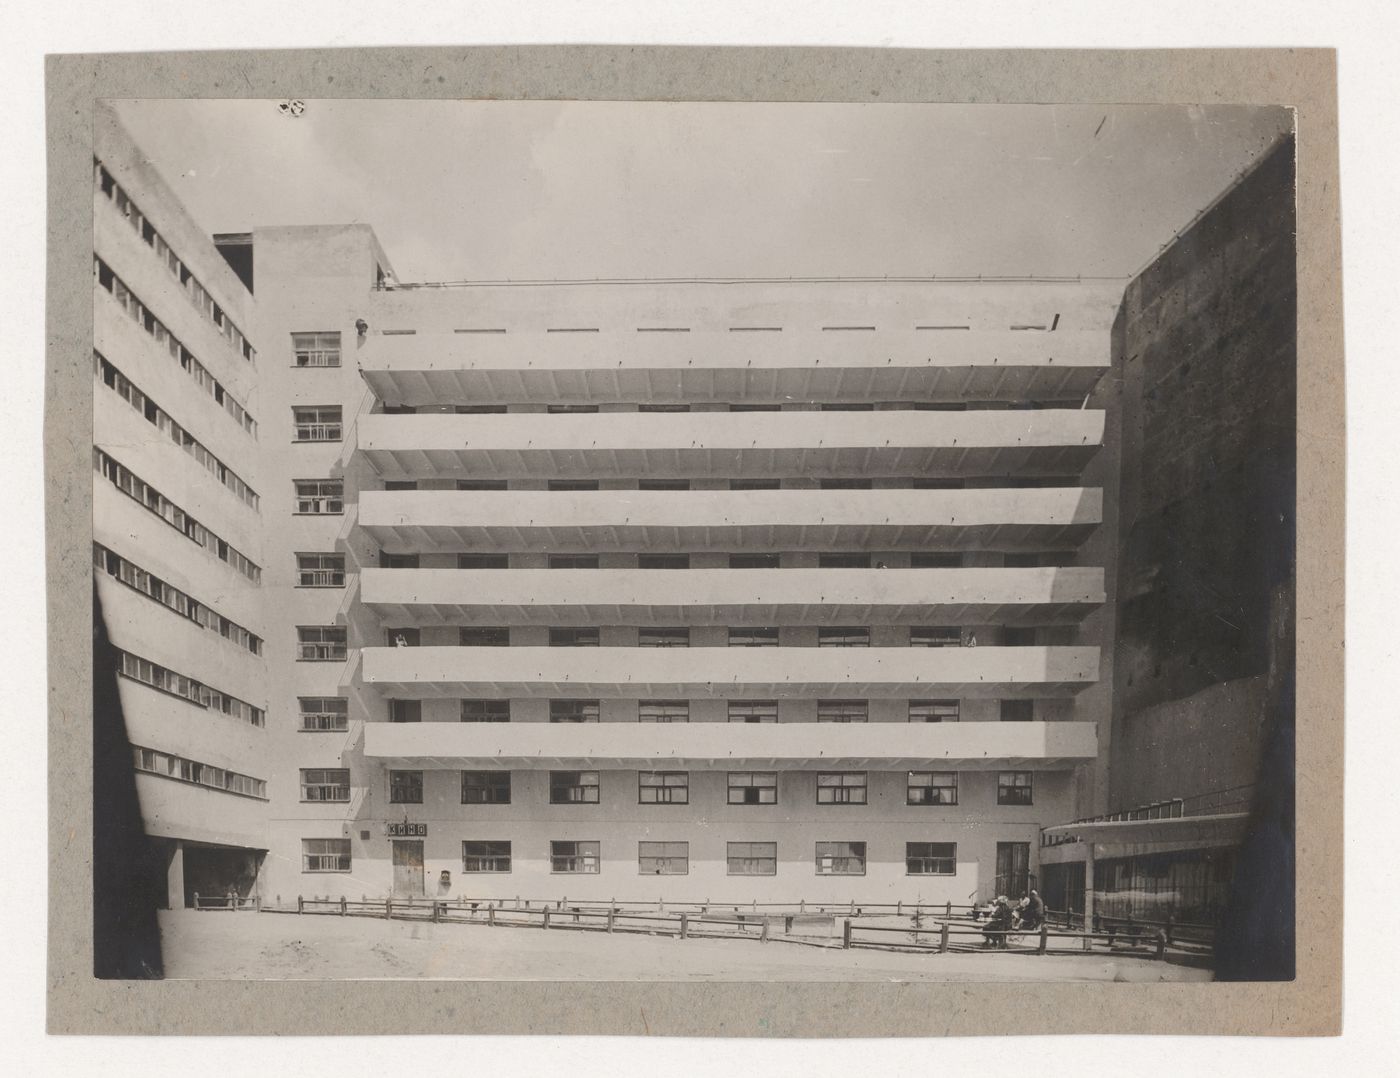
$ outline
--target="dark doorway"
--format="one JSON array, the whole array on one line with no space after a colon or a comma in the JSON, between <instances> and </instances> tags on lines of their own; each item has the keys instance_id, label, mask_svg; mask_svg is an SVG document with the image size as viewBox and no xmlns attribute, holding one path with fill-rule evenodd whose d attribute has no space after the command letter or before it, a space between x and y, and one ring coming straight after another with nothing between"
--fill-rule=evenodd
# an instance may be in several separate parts
<instances>
[{"instance_id":1,"label":"dark doorway","mask_svg":"<svg viewBox=\"0 0 1400 1078\"><path fill-rule=\"evenodd\" d=\"M1029 870L1030 854L1030 844L1026 842L997 842L995 890L997 894L1017 899L1026 895L1031 887L1031 879Z\"/></svg>"}]
</instances>

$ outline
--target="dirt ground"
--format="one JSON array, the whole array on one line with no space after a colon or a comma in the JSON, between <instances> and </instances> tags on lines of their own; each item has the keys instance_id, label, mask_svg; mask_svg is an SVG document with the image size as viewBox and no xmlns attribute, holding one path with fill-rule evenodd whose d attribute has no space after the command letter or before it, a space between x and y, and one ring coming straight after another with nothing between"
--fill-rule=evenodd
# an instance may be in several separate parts
<instances>
[{"instance_id":1,"label":"dirt ground","mask_svg":"<svg viewBox=\"0 0 1400 1078\"><path fill-rule=\"evenodd\" d=\"M1211 972L1142 958L1103 955L949 954L906 954L856 948L845 950L775 941L696 939L379 920L264 913L199 912L182 910L161 913L161 926L167 978L253 979L381 979L703 981L1110 981L1140 983L1211 980Z\"/></svg>"}]
</instances>

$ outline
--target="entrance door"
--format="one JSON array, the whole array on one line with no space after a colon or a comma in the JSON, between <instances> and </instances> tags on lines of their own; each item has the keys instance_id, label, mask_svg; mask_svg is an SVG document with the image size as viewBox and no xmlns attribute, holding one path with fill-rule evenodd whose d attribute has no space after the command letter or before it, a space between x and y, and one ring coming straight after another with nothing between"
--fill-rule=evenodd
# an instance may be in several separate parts
<instances>
[{"instance_id":1,"label":"entrance door","mask_svg":"<svg viewBox=\"0 0 1400 1078\"><path fill-rule=\"evenodd\" d=\"M393 897L421 897L424 893L424 865L423 842L419 840L396 840L392 842Z\"/></svg>"},{"instance_id":2,"label":"entrance door","mask_svg":"<svg viewBox=\"0 0 1400 1078\"><path fill-rule=\"evenodd\" d=\"M1031 885L1029 869L1030 855L1030 844L1026 842L998 842L996 853L996 894L1005 895L1015 900L1027 895Z\"/></svg>"}]
</instances>

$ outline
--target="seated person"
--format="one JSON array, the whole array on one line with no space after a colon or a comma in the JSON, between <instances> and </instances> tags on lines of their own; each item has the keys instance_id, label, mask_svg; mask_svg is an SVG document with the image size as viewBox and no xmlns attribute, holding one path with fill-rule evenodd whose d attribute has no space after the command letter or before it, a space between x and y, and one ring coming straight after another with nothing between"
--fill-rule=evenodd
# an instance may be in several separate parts
<instances>
[{"instance_id":1,"label":"seated person","mask_svg":"<svg viewBox=\"0 0 1400 1078\"><path fill-rule=\"evenodd\" d=\"M984 936L984 946L1004 946L1007 931L1011 929L1013 922L1013 914L1009 900L1004 896L999 896L995 901L995 905L986 925L982 929Z\"/></svg>"}]
</instances>

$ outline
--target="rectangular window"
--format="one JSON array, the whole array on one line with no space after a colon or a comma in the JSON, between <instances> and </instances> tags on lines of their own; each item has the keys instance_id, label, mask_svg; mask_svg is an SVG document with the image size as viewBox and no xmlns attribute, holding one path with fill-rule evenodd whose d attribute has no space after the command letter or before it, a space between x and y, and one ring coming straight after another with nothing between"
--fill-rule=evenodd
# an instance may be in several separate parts
<instances>
[{"instance_id":1,"label":"rectangular window","mask_svg":"<svg viewBox=\"0 0 1400 1078\"><path fill-rule=\"evenodd\" d=\"M910 559L911 568L958 568L963 566L963 554L959 552L924 552L911 552Z\"/></svg>"},{"instance_id":2,"label":"rectangular window","mask_svg":"<svg viewBox=\"0 0 1400 1078\"><path fill-rule=\"evenodd\" d=\"M638 857L639 875L688 875L688 841L639 841L638 846Z\"/></svg>"},{"instance_id":3,"label":"rectangular window","mask_svg":"<svg viewBox=\"0 0 1400 1078\"><path fill-rule=\"evenodd\" d=\"M344 661L347 656L347 631L345 626L297 626L297 661Z\"/></svg>"},{"instance_id":4,"label":"rectangular window","mask_svg":"<svg viewBox=\"0 0 1400 1078\"><path fill-rule=\"evenodd\" d=\"M503 479L458 479L455 487L459 491L508 491L508 481Z\"/></svg>"},{"instance_id":5,"label":"rectangular window","mask_svg":"<svg viewBox=\"0 0 1400 1078\"><path fill-rule=\"evenodd\" d=\"M511 771L462 771L461 804L511 804Z\"/></svg>"},{"instance_id":6,"label":"rectangular window","mask_svg":"<svg viewBox=\"0 0 1400 1078\"><path fill-rule=\"evenodd\" d=\"M423 770L391 770L389 772L389 803L394 804L423 804Z\"/></svg>"},{"instance_id":7,"label":"rectangular window","mask_svg":"<svg viewBox=\"0 0 1400 1078\"><path fill-rule=\"evenodd\" d=\"M344 587L346 582L345 567L345 555L336 553L297 553L298 587Z\"/></svg>"},{"instance_id":8,"label":"rectangular window","mask_svg":"<svg viewBox=\"0 0 1400 1078\"><path fill-rule=\"evenodd\" d=\"M491 699L473 700L465 699L460 702L460 722L510 722L510 701L506 699Z\"/></svg>"},{"instance_id":9,"label":"rectangular window","mask_svg":"<svg viewBox=\"0 0 1400 1078\"><path fill-rule=\"evenodd\" d=\"M1007 806L1027 806L1033 804L1033 773L1028 771L1010 771L999 773L998 784L998 805Z\"/></svg>"},{"instance_id":10,"label":"rectangular window","mask_svg":"<svg viewBox=\"0 0 1400 1078\"><path fill-rule=\"evenodd\" d=\"M936 842L906 842L906 870L908 875L956 875L956 843Z\"/></svg>"},{"instance_id":11,"label":"rectangular window","mask_svg":"<svg viewBox=\"0 0 1400 1078\"><path fill-rule=\"evenodd\" d=\"M548 558L548 567L552 569L597 569L599 560L597 554L550 554Z\"/></svg>"},{"instance_id":12,"label":"rectangular window","mask_svg":"<svg viewBox=\"0 0 1400 1078\"><path fill-rule=\"evenodd\" d=\"M955 722L959 720L960 700L909 700L908 722Z\"/></svg>"},{"instance_id":13,"label":"rectangular window","mask_svg":"<svg viewBox=\"0 0 1400 1078\"><path fill-rule=\"evenodd\" d=\"M961 626L915 626L910 628L910 647L960 647L962 642Z\"/></svg>"},{"instance_id":14,"label":"rectangular window","mask_svg":"<svg viewBox=\"0 0 1400 1078\"><path fill-rule=\"evenodd\" d=\"M639 628L638 647L690 647L690 630L686 627L656 627L644 626Z\"/></svg>"},{"instance_id":15,"label":"rectangular window","mask_svg":"<svg viewBox=\"0 0 1400 1078\"><path fill-rule=\"evenodd\" d=\"M776 876L777 866L776 842L727 842L726 847L727 875L734 876Z\"/></svg>"},{"instance_id":16,"label":"rectangular window","mask_svg":"<svg viewBox=\"0 0 1400 1078\"><path fill-rule=\"evenodd\" d=\"M549 629L548 640L549 646L556 647L599 647L599 627L559 627Z\"/></svg>"},{"instance_id":17,"label":"rectangular window","mask_svg":"<svg viewBox=\"0 0 1400 1078\"><path fill-rule=\"evenodd\" d=\"M780 567L780 555L775 553L731 553L728 557L728 564L731 569L767 568L775 569Z\"/></svg>"},{"instance_id":18,"label":"rectangular window","mask_svg":"<svg viewBox=\"0 0 1400 1078\"><path fill-rule=\"evenodd\" d=\"M816 875L864 875L866 870L866 842L817 842L815 851Z\"/></svg>"},{"instance_id":19,"label":"rectangular window","mask_svg":"<svg viewBox=\"0 0 1400 1078\"><path fill-rule=\"evenodd\" d=\"M638 804L688 804L689 798L688 771L638 771Z\"/></svg>"},{"instance_id":20,"label":"rectangular window","mask_svg":"<svg viewBox=\"0 0 1400 1078\"><path fill-rule=\"evenodd\" d=\"M675 554L668 553L666 554L639 554L638 559L638 567L642 569L688 569L690 565L690 554L683 553Z\"/></svg>"},{"instance_id":21,"label":"rectangular window","mask_svg":"<svg viewBox=\"0 0 1400 1078\"><path fill-rule=\"evenodd\" d=\"M342 407L338 405L293 407L294 442L329 442L340 441L343 435L342 420Z\"/></svg>"},{"instance_id":22,"label":"rectangular window","mask_svg":"<svg viewBox=\"0 0 1400 1078\"><path fill-rule=\"evenodd\" d=\"M301 801L306 802L348 802L350 798L350 778L348 769L301 769Z\"/></svg>"},{"instance_id":23,"label":"rectangular window","mask_svg":"<svg viewBox=\"0 0 1400 1078\"><path fill-rule=\"evenodd\" d=\"M777 627L731 627L728 631L728 647L777 647L779 643L779 633Z\"/></svg>"},{"instance_id":24,"label":"rectangular window","mask_svg":"<svg viewBox=\"0 0 1400 1078\"><path fill-rule=\"evenodd\" d=\"M596 841L551 841L551 872L558 874L598 874L600 869L600 843Z\"/></svg>"},{"instance_id":25,"label":"rectangular window","mask_svg":"<svg viewBox=\"0 0 1400 1078\"><path fill-rule=\"evenodd\" d=\"M817 701L817 721L821 723L864 723L868 721L868 700L858 700L828 699Z\"/></svg>"},{"instance_id":26,"label":"rectangular window","mask_svg":"<svg viewBox=\"0 0 1400 1078\"><path fill-rule=\"evenodd\" d=\"M1000 703L1000 712L999 717L1001 722L1032 722L1034 717L1034 701L1029 699L1002 699Z\"/></svg>"},{"instance_id":27,"label":"rectangular window","mask_svg":"<svg viewBox=\"0 0 1400 1078\"><path fill-rule=\"evenodd\" d=\"M508 554L458 553L457 558L457 568L462 569L508 569Z\"/></svg>"},{"instance_id":28,"label":"rectangular window","mask_svg":"<svg viewBox=\"0 0 1400 1078\"><path fill-rule=\"evenodd\" d=\"M459 628L459 645L477 647L507 647L510 643L510 631L508 627L498 626L465 626Z\"/></svg>"},{"instance_id":29,"label":"rectangular window","mask_svg":"<svg viewBox=\"0 0 1400 1078\"><path fill-rule=\"evenodd\" d=\"M598 700L578 699L552 699L549 706L550 723L595 723L600 721L600 705Z\"/></svg>"},{"instance_id":30,"label":"rectangular window","mask_svg":"<svg viewBox=\"0 0 1400 1078\"><path fill-rule=\"evenodd\" d=\"M349 838L329 838L325 839L302 839L302 872L330 872L347 873L351 871L351 844Z\"/></svg>"},{"instance_id":31,"label":"rectangular window","mask_svg":"<svg viewBox=\"0 0 1400 1078\"><path fill-rule=\"evenodd\" d=\"M769 805L776 804L778 799L776 772L728 772L728 784L727 803L737 805Z\"/></svg>"},{"instance_id":32,"label":"rectangular window","mask_svg":"<svg viewBox=\"0 0 1400 1078\"><path fill-rule=\"evenodd\" d=\"M586 479L556 479L547 481L547 490L557 492L595 491L599 490L599 481Z\"/></svg>"},{"instance_id":33,"label":"rectangular window","mask_svg":"<svg viewBox=\"0 0 1400 1078\"><path fill-rule=\"evenodd\" d=\"M688 700L641 700L639 704L638 721L645 723L685 723L689 721Z\"/></svg>"},{"instance_id":34,"label":"rectangular window","mask_svg":"<svg viewBox=\"0 0 1400 1078\"><path fill-rule=\"evenodd\" d=\"M918 772L912 771L908 773L906 803L910 805L958 805L958 772Z\"/></svg>"},{"instance_id":35,"label":"rectangular window","mask_svg":"<svg viewBox=\"0 0 1400 1078\"><path fill-rule=\"evenodd\" d=\"M781 480L776 478L741 478L729 480L729 490L734 491L760 491L781 489Z\"/></svg>"},{"instance_id":36,"label":"rectangular window","mask_svg":"<svg viewBox=\"0 0 1400 1078\"><path fill-rule=\"evenodd\" d=\"M381 550L378 555L379 567L389 569L418 569L420 565L420 555L416 553L391 553Z\"/></svg>"},{"instance_id":37,"label":"rectangular window","mask_svg":"<svg viewBox=\"0 0 1400 1078\"><path fill-rule=\"evenodd\" d=\"M414 699L389 699L388 704L389 722L394 723L420 723L422 719L422 701Z\"/></svg>"},{"instance_id":38,"label":"rectangular window","mask_svg":"<svg viewBox=\"0 0 1400 1078\"><path fill-rule=\"evenodd\" d=\"M386 491L415 491L419 489L419 485L417 480L385 480L382 488Z\"/></svg>"},{"instance_id":39,"label":"rectangular window","mask_svg":"<svg viewBox=\"0 0 1400 1078\"><path fill-rule=\"evenodd\" d=\"M462 847L463 873L511 873L511 841L481 841L463 840Z\"/></svg>"},{"instance_id":40,"label":"rectangular window","mask_svg":"<svg viewBox=\"0 0 1400 1078\"><path fill-rule=\"evenodd\" d=\"M777 723L778 717L777 700L731 700L728 705L728 721L732 723Z\"/></svg>"},{"instance_id":41,"label":"rectangular window","mask_svg":"<svg viewBox=\"0 0 1400 1078\"><path fill-rule=\"evenodd\" d=\"M420 630L413 627L387 628L385 634L386 646L403 647L416 647L420 645Z\"/></svg>"},{"instance_id":42,"label":"rectangular window","mask_svg":"<svg viewBox=\"0 0 1400 1078\"><path fill-rule=\"evenodd\" d=\"M818 628L818 647L870 647L870 631L868 627L829 626Z\"/></svg>"},{"instance_id":43,"label":"rectangular window","mask_svg":"<svg viewBox=\"0 0 1400 1078\"><path fill-rule=\"evenodd\" d=\"M690 487L690 481L686 479L639 479L638 484L638 491L688 491Z\"/></svg>"},{"instance_id":44,"label":"rectangular window","mask_svg":"<svg viewBox=\"0 0 1400 1078\"><path fill-rule=\"evenodd\" d=\"M301 515L340 515L344 513L343 480L337 479L305 479L294 480L295 496L295 513Z\"/></svg>"},{"instance_id":45,"label":"rectangular window","mask_svg":"<svg viewBox=\"0 0 1400 1078\"><path fill-rule=\"evenodd\" d=\"M301 730L310 732L348 731L348 700L344 698L302 697L298 700L301 719Z\"/></svg>"},{"instance_id":46,"label":"rectangular window","mask_svg":"<svg viewBox=\"0 0 1400 1078\"><path fill-rule=\"evenodd\" d=\"M816 804L827 804L863 805L867 803L867 776L865 772L819 772L816 776Z\"/></svg>"},{"instance_id":47,"label":"rectangular window","mask_svg":"<svg viewBox=\"0 0 1400 1078\"><path fill-rule=\"evenodd\" d=\"M550 771L550 804L597 804L599 800L599 771Z\"/></svg>"},{"instance_id":48,"label":"rectangular window","mask_svg":"<svg viewBox=\"0 0 1400 1078\"><path fill-rule=\"evenodd\" d=\"M818 564L820 568L869 568L871 563L871 556L867 553L818 553Z\"/></svg>"},{"instance_id":49,"label":"rectangular window","mask_svg":"<svg viewBox=\"0 0 1400 1078\"><path fill-rule=\"evenodd\" d=\"M341 333L324 331L322 332L304 332L292 334L292 345L294 353L294 364L298 367L340 367L340 357Z\"/></svg>"}]
</instances>

